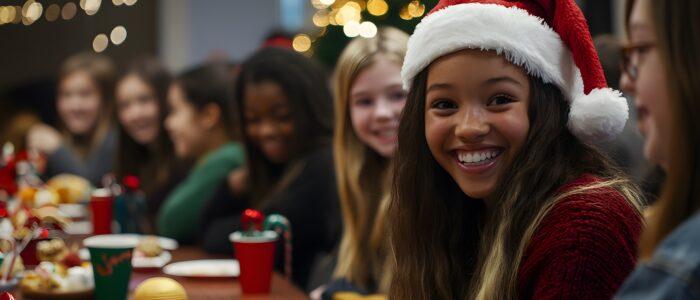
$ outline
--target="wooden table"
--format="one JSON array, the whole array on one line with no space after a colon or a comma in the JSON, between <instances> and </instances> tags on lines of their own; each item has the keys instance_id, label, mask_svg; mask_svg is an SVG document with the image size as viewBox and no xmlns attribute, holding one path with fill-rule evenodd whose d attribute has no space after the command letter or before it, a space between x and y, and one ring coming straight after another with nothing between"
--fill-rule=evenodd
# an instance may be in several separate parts
<instances>
[{"instance_id":1,"label":"wooden table","mask_svg":"<svg viewBox=\"0 0 700 300\"><path fill-rule=\"evenodd\" d=\"M169 277L174 279L183 285L188 294L189 300L230 299L263 300L287 299L291 300L298 299L308 299L308 296L283 276L275 272L272 279L271 292L269 295L242 295L240 285L237 279L195 279L175 277L164 274L160 271L147 273L135 272L131 276L130 289L133 291L137 285L149 278L156 277ZM208 254L196 247L190 246L183 246L172 252L173 262L200 259L210 259L231 258L226 256L218 256ZM14 293L16 300L23 299L20 290Z\"/></svg>"},{"instance_id":2,"label":"wooden table","mask_svg":"<svg viewBox=\"0 0 700 300\"><path fill-rule=\"evenodd\" d=\"M246 299L250 300L299 299L308 299L307 295L295 286L283 276L275 272L272 279L271 293L268 295L242 295L240 285L238 281L234 279L213 280L207 279L194 279L174 277L166 275L161 272L153 273L143 273L133 272L130 287L132 290L142 281L152 277L164 276L173 278L183 285L188 294L189 300L220 299ZM230 258L226 256L218 256L207 254L198 248L191 246L184 246L179 249L172 252L173 258L173 262L200 259L211 259Z\"/></svg>"}]
</instances>

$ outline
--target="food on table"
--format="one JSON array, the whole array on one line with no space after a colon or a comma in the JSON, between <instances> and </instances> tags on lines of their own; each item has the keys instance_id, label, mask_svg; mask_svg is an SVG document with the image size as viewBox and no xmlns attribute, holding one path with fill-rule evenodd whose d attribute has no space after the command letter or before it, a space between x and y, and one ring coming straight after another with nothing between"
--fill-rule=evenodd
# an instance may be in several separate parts
<instances>
[{"instance_id":1,"label":"food on table","mask_svg":"<svg viewBox=\"0 0 700 300\"><path fill-rule=\"evenodd\" d=\"M187 299L187 295L185 289L176 281L172 279L163 277L155 277L147 280L140 284L135 290L133 300L153 300L162 299L183 300Z\"/></svg>"},{"instance_id":2,"label":"food on table","mask_svg":"<svg viewBox=\"0 0 700 300\"><path fill-rule=\"evenodd\" d=\"M155 257L160 256L163 252L160 242L159 238L154 236L148 236L140 239L139 243L136 249L137 250L137 254L141 254L146 257Z\"/></svg>"},{"instance_id":3,"label":"food on table","mask_svg":"<svg viewBox=\"0 0 700 300\"><path fill-rule=\"evenodd\" d=\"M60 197L60 203L76 203L86 201L90 196L91 186L88 180L76 175L68 174L60 174L50 179L47 183L48 186L56 191Z\"/></svg>"},{"instance_id":4,"label":"food on table","mask_svg":"<svg viewBox=\"0 0 700 300\"><path fill-rule=\"evenodd\" d=\"M25 268L21 257L17 255L13 268L11 273L10 271L10 277L14 277L25 270ZM9 268L10 265L12 260L12 255L10 254L5 254L4 258L0 267L0 277L2 277Z\"/></svg>"},{"instance_id":5,"label":"food on table","mask_svg":"<svg viewBox=\"0 0 700 300\"><path fill-rule=\"evenodd\" d=\"M32 212L40 221L41 225L45 227L52 227L65 228L69 222L69 221L57 207L53 206L40 207L42 208L33 209Z\"/></svg>"},{"instance_id":6,"label":"food on table","mask_svg":"<svg viewBox=\"0 0 700 300\"><path fill-rule=\"evenodd\" d=\"M52 189L41 189L36 192L34 196L33 207L38 207L36 208L47 206L55 206L59 204L60 197L58 192Z\"/></svg>"},{"instance_id":7,"label":"food on table","mask_svg":"<svg viewBox=\"0 0 700 300\"><path fill-rule=\"evenodd\" d=\"M38 242L37 247L37 257L40 261L55 262L60 262L64 258L68 251L67 247L62 239L51 239L53 240L42 241Z\"/></svg>"},{"instance_id":8,"label":"food on table","mask_svg":"<svg viewBox=\"0 0 700 300\"><path fill-rule=\"evenodd\" d=\"M34 201L37 190L36 188L29 186L24 186L19 189L19 190L17 194L17 198L21 200L22 203L28 206L32 206L34 205Z\"/></svg>"},{"instance_id":9,"label":"food on table","mask_svg":"<svg viewBox=\"0 0 700 300\"><path fill-rule=\"evenodd\" d=\"M33 271L27 271L20 284L22 289L37 292L50 292L59 293L76 292L90 290L94 288L91 265L87 264L80 266L67 268L63 264L48 262L45 261L40 263Z\"/></svg>"}]
</instances>

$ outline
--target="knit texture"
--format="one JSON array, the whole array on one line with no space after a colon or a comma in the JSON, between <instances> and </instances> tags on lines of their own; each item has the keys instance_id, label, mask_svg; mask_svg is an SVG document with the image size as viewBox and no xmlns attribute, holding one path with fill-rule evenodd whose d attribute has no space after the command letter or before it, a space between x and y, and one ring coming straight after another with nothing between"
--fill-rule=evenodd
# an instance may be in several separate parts
<instances>
[{"instance_id":1,"label":"knit texture","mask_svg":"<svg viewBox=\"0 0 700 300\"><path fill-rule=\"evenodd\" d=\"M638 238L642 228L642 220L632 205L617 191L611 188L604 188L561 199L543 220L525 252L519 272L519 287L518 291L520 299L610 299L625 279L635 267ZM561 188L562 192L589 185L599 181L596 177L585 175Z\"/></svg>"}]
</instances>

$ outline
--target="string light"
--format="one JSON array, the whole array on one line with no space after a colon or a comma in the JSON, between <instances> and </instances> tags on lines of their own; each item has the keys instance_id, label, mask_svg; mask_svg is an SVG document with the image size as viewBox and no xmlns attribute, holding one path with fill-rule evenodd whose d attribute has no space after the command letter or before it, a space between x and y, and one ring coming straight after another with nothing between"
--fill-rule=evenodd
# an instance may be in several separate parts
<instances>
[{"instance_id":1,"label":"string light","mask_svg":"<svg viewBox=\"0 0 700 300\"><path fill-rule=\"evenodd\" d=\"M376 25L374 23L367 21L360 23L359 30L359 35L365 38L372 38L376 35L378 30Z\"/></svg>"},{"instance_id":2,"label":"string light","mask_svg":"<svg viewBox=\"0 0 700 300\"><path fill-rule=\"evenodd\" d=\"M87 15L93 15L97 13L101 5L102 0L80 0L80 7L84 10Z\"/></svg>"},{"instance_id":3,"label":"string light","mask_svg":"<svg viewBox=\"0 0 700 300\"><path fill-rule=\"evenodd\" d=\"M387 13L389 8L387 2L383 0L370 0L367 4L367 11L371 14L375 16L381 16Z\"/></svg>"},{"instance_id":4,"label":"string light","mask_svg":"<svg viewBox=\"0 0 700 300\"><path fill-rule=\"evenodd\" d=\"M77 8L74 2L67 2L63 7L61 13L62 18L65 20L69 20L73 18L76 14L77 12Z\"/></svg>"},{"instance_id":5,"label":"string light","mask_svg":"<svg viewBox=\"0 0 700 300\"><path fill-rule=\"evenodd\" d=\"M7 23L11 22L10 21L14 16L11 19L10 16L10 12L9 8L3 6L1 7L0 8L0 25ZM14 7L12 7L12 10L14 10Z\"/></svg>"},{"instance_id":6,"label":"string light","mask_svg":"<svg viewBox=\"0 0 700 300\"><path fill-rule=\"evenodd\" d=\"M294 50L300 52L304 52L308 51L311 47L312 42L310 37L308 35L304 34L299 34L294 37L294 38L292 42L292 46Z\"/></svg>"},{"instance_id":7,"label":"string light","mask_svg":"<svg viewBox=\"0 0 700 300\"><path fill-rule=\"evenodd\" d=\"M124 1L122 2L128 6L132 6L137 3L137 0L122 0Z\"/></svg>"},{"instance_id":8,"label":"string light","mask_svg":"<svg viewBox=\"0 0 700 300\"><path fill-rule=\"evenodd\" d=\"M319 0L319 2L327 6L333 5L335 1L336 0Z\"/></svg>"},{"instance_id":9,"label":"string light","mask_svg":"<svg viewBox=\"0 0 700 300\"><path fill-rule=\"evenodd\" d=\"M52 4L46 9L45 16L46 20L50 22L56 21L61 13L61 9L59 5L57 4Z\"/></svg>"},{"instance_id":10,"label":"string light","mask_svg":"<svg viewBox=\"0 0 700 300\"><path fill-rule=\"evenodd\" d=\"M98 53L102 52L107 48L109 41L108 37L104 34L99 34L94 38L93 43L93 50Z\"/></svg>"},{"instance_id":11,"label":"string light","mask_svg":"<svg viewBox=\"0 0 700 300\"><path fill-rule=\"evenodd\" d=\"M13 24L19 24L22 20L21 7L19 6L15 6L14 9L14 18L12 21Z\"/></svg>"},{"instance_id":12,"label":"string light","mask_svg":"<svg viewBox=\"0 0 700 300\"><path fill-rule=\"evenodd\" d=\"M409 13L407 7L402 7L399 14L400 18L404 20L408 20L412 19L412 17Z\"/></svg>"},{"instance_id":13,"label":"string light","mask_svg":"<svg viewBox=\"0 0 700 300\"><path fill-rule=\"evenodd\" d=\"M25 25L31 25L41 17L43 11L43 7L40 3L30 0L26 2L22 8L22 16L23 14L22 23Z\"/></svg>"},{"instance_id":14,"label":"string light","mask_svg":"<svg viewBox=\"0 0 700 300\"><path fill-rule=\"evenodd\" d=\"M329 25L329 16L327 11L325 10L320 10L315 13L312 19L313 23L318 27L325 27Z\"/></svg>"},{"instance_id":15,"label":"string light","mask_svg":"<svg viewBox=\"0 0 700 300\"><path fill-rule=\"evenodd\" d=\"M424 14L425 10L425 5L420 3L419 1L412 1L412 2L408 4L407 9L408 14L413 18L417 18L422 16Z\"/></svg>"},{"instance_id":16,"label":"string light","mask_svg":"<svg viewBox=\"0 0 700 300\"><path fill-rule=\"evenodd\" d=\"M356 21L351 20L346 23L343 27L343 31L346 36L351 38L356 37L360 34L360 23Z\"/></svg>"},{"instance_id":17,"label":"string light","mask_svg":"<svg viewBox=\"0 0 700 300\"><path fill-rule=\"evenodd\" d=\"M117 26L111 31L110 36L110 38L113 44L118 45L119 45L123 43L127 36L127 32L124 26Z\"/></svg>"},{"instance_id":18,"label":"string light","mask_svg":"<svg viewBox=\"0 0 700 300\"><path fill-rule=\"evenodd\" d=\"M112 2L115 6L119 6L125 3L124 2L123 0L112 0Z\"/></svg>"}]
</instances>

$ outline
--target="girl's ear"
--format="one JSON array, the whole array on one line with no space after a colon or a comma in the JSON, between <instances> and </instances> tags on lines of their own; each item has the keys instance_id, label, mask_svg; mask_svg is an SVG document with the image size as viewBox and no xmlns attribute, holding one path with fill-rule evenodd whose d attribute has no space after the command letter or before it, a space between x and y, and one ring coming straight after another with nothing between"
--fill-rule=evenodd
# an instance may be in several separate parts
<instances>
[{"instance_id":1,"label":"girl's ear","mask_svg":"<svg viewBox=\"0 0 700 300\"><path fill-rule=\"evenodd\" d=\"M199 112L199 121L202 126L207 129L211 129L215 127L220 122L222 113L221 108L217 105L213 103L209 103L202 108Z\"/></svg>"}]
</instances>

